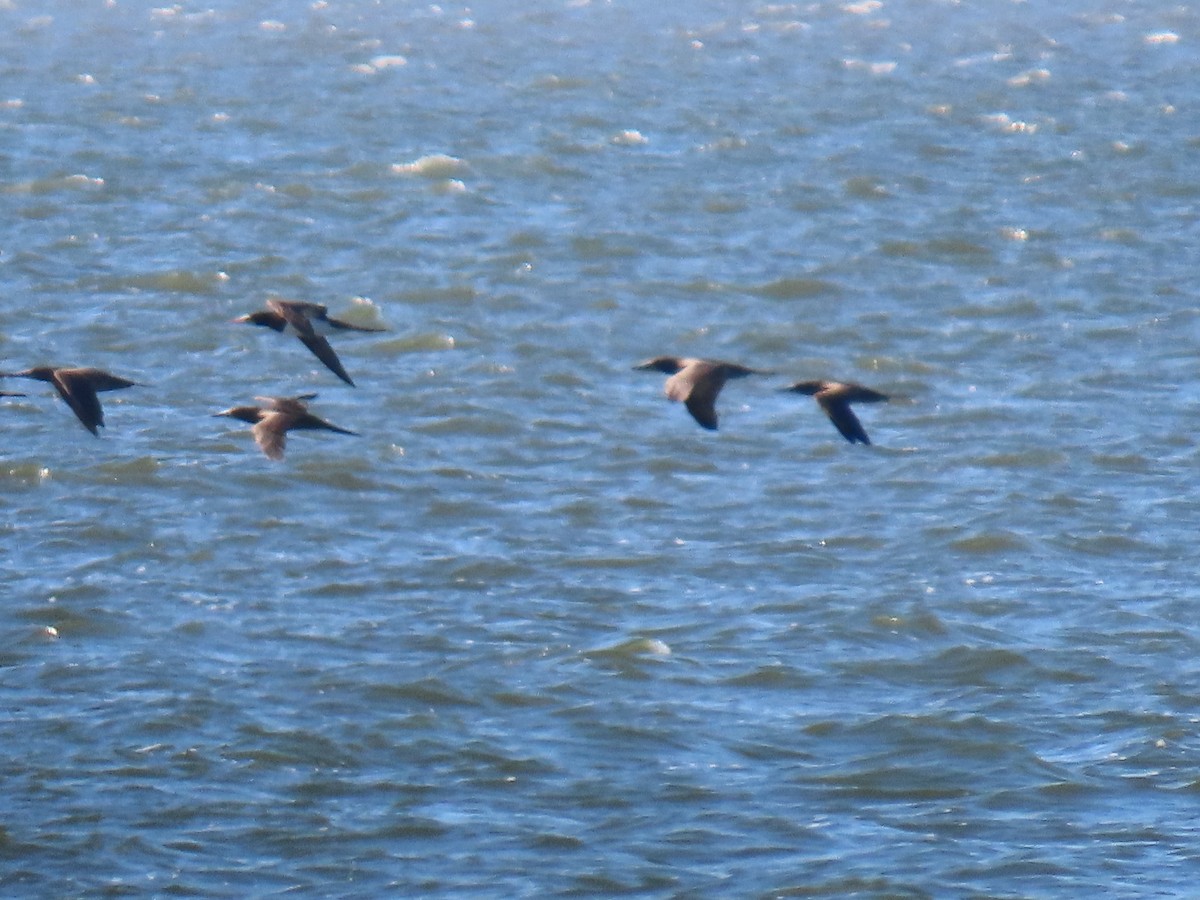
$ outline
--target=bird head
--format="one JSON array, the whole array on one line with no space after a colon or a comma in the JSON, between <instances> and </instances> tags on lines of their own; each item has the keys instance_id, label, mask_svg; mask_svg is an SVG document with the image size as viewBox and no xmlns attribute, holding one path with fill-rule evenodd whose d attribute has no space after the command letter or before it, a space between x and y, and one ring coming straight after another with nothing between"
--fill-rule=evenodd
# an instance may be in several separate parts
<instances>
[{"instance_id":1,"label":"bird head","mask_svg":"<svg viewBox=\"0 0 1200 900\"><path fill-rule=\"evenodd\" d=\"M227 409L214 414L213 417L228 417L252 424L257 424L266 412L259 407L247 406L240 406Z\"/></svg>"},{"instance_id":2,"label":"bird head","mask_svg":"<svg viewBox=\"0 0 1200 900\"><path fill-rule=\"evenodd\" d=\"M281 332L285 326L279 317L267 311L258 311L250 314L237 317L231 320L232 323L243 324L252 324L258 326L268 327Z\"/></svg>"},{"instance_id":3,"label":"bird head","mask_svg":"<svg viewBox=\"0 0 1200 900\"><path fill-rule=\"evenodd\" d=\"M678 373L684 366L679 358L667 356L660 356L632 367L636 370L657 371L671 375Z\"/></svg>"},{"instance_id":4,"label":"bird head","mask_svg":"<svg viewBox=\"0 0 1200 900\"><path fill-rule=\"evenodd\" d=\"M7 373L0 373L0 377L20 377L33 379L48 382L52 382L54 377L54 368L49 366L40 366L20 371Z\"/></svg>"}]
</instances>

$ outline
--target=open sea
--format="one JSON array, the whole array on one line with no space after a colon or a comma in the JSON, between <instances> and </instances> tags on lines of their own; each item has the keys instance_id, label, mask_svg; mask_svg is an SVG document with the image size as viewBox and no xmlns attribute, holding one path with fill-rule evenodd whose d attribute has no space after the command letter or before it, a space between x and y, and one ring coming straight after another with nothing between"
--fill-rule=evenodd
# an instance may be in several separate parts
<instances>
[{"instance_id":1,"label":"open sea","mask_svg":"<svg viewBox=\"0 0 1200 900\"><path fill-rule=\"evenodd\" d=\"M604 897L1125 898L1197 896L1200 864L1200 6L1151 0L880 0L759 3L736 0L481 0L477 3L4 0L0 5L0 371L47 364L101 367L140 385L102 396L108 427L94 439L46 383L7 377L0 412L0 890L3 897ZM703 431L637 363L662 353L736 361L771 373L730 382L719 397L720 431ZM338 333L331 340L357 387L342 383L293 337L230 322L277 297L309 301L379 333ZM263 457L245 424L213 414L263 395L315 394L312 412L360 435L294 432L281 463ZM845 443L813 400L778 388L817 377L857 381L894 398L857 409L873 445Z\"/></svg>"}]
</instances>

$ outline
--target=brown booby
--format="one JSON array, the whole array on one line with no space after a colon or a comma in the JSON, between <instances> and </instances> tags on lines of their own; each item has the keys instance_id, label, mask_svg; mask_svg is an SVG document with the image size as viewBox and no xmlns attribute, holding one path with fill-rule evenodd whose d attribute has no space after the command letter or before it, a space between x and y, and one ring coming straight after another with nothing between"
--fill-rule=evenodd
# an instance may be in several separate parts
<instances>
[{"instance_id":1,"label":"brown booby","mask_svg":"<svg viewBox=\"0 0 1200 900\"><path fill-rule=\"evenodd\" d=\"M694 358L682 358L663 356L649 360L634 367L635 370L654 370L670 375L665 384L665 393L670 400L683 402L690 413L701 426L710 430L716 430L718 425L715 403L718 395L728 379L768 373L732 363Z\"/></svg>"},{"instance_id":2,"label":"brown booby","mask_svg":"<svg viewBox=\"0 0 1200 900\"><path fill-rule=\"evenodd\" d=\"M255 397L266 406L239 406L222 411L213 415L234 418L253 425L251 432L256 442L264 454L272 460L281 460L284 455L287 431L296 430L327 430L341 434L354 435L358 433L334 425L308 412L307 401L315 398L317 394L306 394L295 397Z\"/></svg>"},{"instance_id":3,"label":"brown booby","mask_svg":"<svg viewBox=\"0 0 1200 900\"><path fill-rule=\"evenodd\" d=\"M334 350L324 335L339 330L346 330L366 332L380 332L386 329L355 325L329 316L326 307L319 304L271 298L266 301L267 309L235 318L232 322L252 324L270 328L277 332L290 334L296 337L331 371L348 384L354 387L354 382L346 372Z\"/></svg>"},{"instance_id":4,"label":"brown booby","mask_svg":"<svg viewBox=\"0 0 1200 900\"><path fill-rule=\"evenodd\" d=\"M77 368L41 366L18 372L2 373L0 377L21 377L46 382L52 385L84 426L94 435L99 435L98 428L104 426L103 411L97 395L98 392L122 389L134 386L139 383L110 374L100 369L88 367ZM23 396L18 393L10 396Z\"/></svg>"},{"instance_id":5,"label":"brown booby","mask_svg":"<svg viewBox=\"0 0 1200 900\"><path fill-rule=\"evenodd\" d=\"M857 402L866 403L889 401L888 396L855 383L844 383L833 381L817 380L797 382L782 390L813 396L822 409L845 439L851 443L860 442L866 445L871 443L863 427L849 405Z\"/></svg>"}]
</instances>

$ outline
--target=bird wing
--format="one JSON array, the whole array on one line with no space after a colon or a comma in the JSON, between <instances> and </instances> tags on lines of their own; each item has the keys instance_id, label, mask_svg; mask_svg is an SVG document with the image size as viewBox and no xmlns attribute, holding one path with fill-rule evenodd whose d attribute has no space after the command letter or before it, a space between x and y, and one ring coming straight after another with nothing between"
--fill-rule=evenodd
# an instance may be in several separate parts
<instances>
[{"instance_id":1,"label":"bird wing","mask_svg":"<svg viewBox=\"0 0 1200 900\"><path fill-rule=\"evenodd\" d=\"M709 430L718 430L718 420L714 404L715 396L703 397L694 392L686 401L686 406L693 417L701 426Z\"/></svg>"},{"instance_id":2,"label":"bird wing","mask_svg":"<svg viewBox=\"0 0 1200 900\"><path fill-rule=\"evenodd\" d=\"M332 328L342 330L351 330L363 332L370 332L379 333L388 330L384 328L363 326L354 324L331 317L327 316L323 320Z\"/></svg>"},{"instance_id":3,"label":"bird wing","mask_svg":"<svg viewBox=\"0 0 1200 900\"><path fill-rule=\"evenodd\" d=\"M348 384L354 387L354 382L344 369L337 355L326 338L313 332L311 326L305 320L308 327L308 334L301 334L299 339L327 368Z\"/></svg>"},{"instance_id":4,"label":"bird wing","mask_svg":"<svg viewBox=\"0 0 1200 900\"><path fill-rule=\"evenodd\" d=\"M356 432L336 426L314 415L306 413L306 414L298 418L290 427L295 430L327 430L338 433L357 436Z\"/></svg>"},{"instance_id":5,"label":"bird wing","mask_svg":"<svg viewBox=\"0 0 1200 900\"><path fill-rule=\"evenodd\" d=\"M863 427L851 408L848 402L840 398L820 397L816 400L845 439L851 443L858 442L869 445L870 441Z\"/></svg>"},{"instance_id":6,"label":"bird wing","mask_svg":"<svg viewBox=\"0 0 1200 900\"><path fill-rule=\"evenodd\" d=\"M270 412L262 417L258 423L254 425L251 431L256 443L268 458L274 460L279 460L283 459L286 442L286 433L289 426L288 414L280 412Z\"/></svg>"},{"instance_id":7,"label":"bird wing","mask_svg":"<svg viewBox=\"0 0 1200 900\"><path fill-rule=\"evenodd\" d=\"M81 368L59 370L61 374L74 378L86 379L93 391L111 391L136 386L136 382L116 376L102 370L94 368Z\"/></svg>"},{"instance_id":8,"label":"bird wing","mask_svg":"<svg viewBox=\"0 0 1200 900\"><path fill-rule=\"evenodd\" d=\"M857 384L846 385L843 394L845 402L864 402L868 403L877 402L884 402L890 400L889 396Z\"/></svg>"},{"instance_id":9,"label":"bird wing","mask_svg":"<svg viewBox=\"0 0 1200 900\"><path fill-rule=\"evenodd\" d=\"M725 377L718 369L694 364L686 367L666 381L666 393L670 399L684 402L686 407L696 421L703 427L710 430L716 430L718 423L715 405L717 397L725 382Z\"/></svg>"},{"instance_id":10,"label":"bird wing","mask_svg":"<svg viewBox=\"0 0 1200 900\"><path fill-rule=\"evenodd\" d=\"M69 406L83 425L94 435L98 435L98 428L104 425L102 408L97 396L96 390L87 370L59 370L54 373L53 384L60 396Z\"/></svg>"},{"instance_id":11,"label":"bird wing","mask_svg":"<svg viewBox=\"0 0 1200 900\"><path fill-rule=\"evenodd\" d=\"M773 373L767 371L752 368L733 363L721 363L720 366L726 378L741 378L753 375L768 375Z\"/></svg>"}]
</instances>

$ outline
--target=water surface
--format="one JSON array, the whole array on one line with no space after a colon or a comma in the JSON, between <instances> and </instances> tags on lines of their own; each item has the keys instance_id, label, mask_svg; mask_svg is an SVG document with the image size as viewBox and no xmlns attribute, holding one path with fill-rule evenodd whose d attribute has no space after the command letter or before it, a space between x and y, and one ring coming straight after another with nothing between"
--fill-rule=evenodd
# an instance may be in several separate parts
<instances>
[{"instance_id":1,"label":"water surface","mask_svg":"<svg viewBox=\"0 0 1200 900\"><path fill-rule=\"evenodd\" d=\"M0 352L5 370L46 363L102 366L145 385L104 396L108 429L93 440L45 384L4 382L30 396L0 401L3 605L0 884L7 896L455 896L1183 896L1196 884L1197 702L1194 547L1197 407L1197 15L1158 4L673 3L383 4L333 0L304 5L12 4L0 11ZM293 339L229 323L272 296L309 300L388 333L333 338L357 389L341 384ZM721 431L703 432L635 362L664 352L732 359L776 373L731 383L720 397ZM266 461L241 425L210 414L260 395L315 393L314 412L363 435L294 434L284 463ZM897 398L861 411L874 447L846 445L811 400L775 390L792 379L856 379Z\"/></svg>"}]
</instances>

